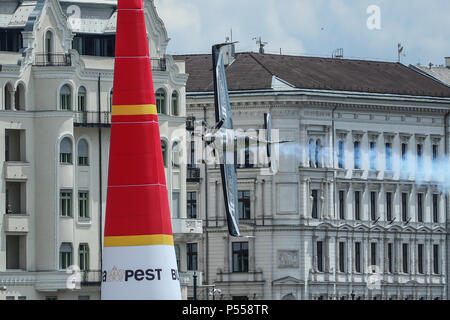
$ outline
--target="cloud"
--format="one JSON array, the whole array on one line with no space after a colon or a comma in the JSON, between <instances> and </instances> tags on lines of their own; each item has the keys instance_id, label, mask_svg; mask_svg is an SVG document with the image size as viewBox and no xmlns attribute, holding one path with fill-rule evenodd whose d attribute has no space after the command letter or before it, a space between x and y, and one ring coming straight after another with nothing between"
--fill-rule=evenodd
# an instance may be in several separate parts
<instances>
[{"instance_id":1,"label":"cloud","mask_svg":"<svg viewBox=\"0 0 450 320\"><path fill-rule=\"evenodd\" d=\"M370 58L384 60L397 60L397 43L403 43L405 50L404 63L416 63L420 61L426 64L431 61L436 64L443 64L443 58L450 55L450 27L448 15L450 11L450 1L442 0L425 1L419 0L244 0L154 0L158 12L165 24L172 41L169 45L169 53L204 53L210 50L212 44L224 41L233 28L233 39L240 42L237 47L237 51L258 51L258 46L253 38L261 36L263 41L267 41L266 52L278 52L282 48L283 53L330 56L334 49L343 48L345 57ZM371 5L378 5L381 9L381 30L368 30L366 24L368 17L366 10Z\"/></svg>"}]
</instances>

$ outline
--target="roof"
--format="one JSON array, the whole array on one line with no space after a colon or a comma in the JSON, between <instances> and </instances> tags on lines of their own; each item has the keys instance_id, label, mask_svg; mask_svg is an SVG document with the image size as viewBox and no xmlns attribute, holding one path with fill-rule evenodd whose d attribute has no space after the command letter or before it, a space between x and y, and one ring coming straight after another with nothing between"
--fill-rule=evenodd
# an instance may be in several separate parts
<instances>
[{"instance_id":1,"label":"roof","mask_svg":"<svg viewBox=\"0 0 450 320\"><path fill-rule=\"evenodd\" d=\"M427 74L433 77L447 85L450 86L450 68L448 67L443 66L433 67L429 67L417 65L418 66L414 66L414 67Z\"/></svg>"},{"instance_id":2,"label":"roof","mask_svg":"<svg viewBox=\"0 0 450 320\"><path fill-rule=\"evenodd\" d=\"M311 89L373 93L441 97L450 97L450 88L435 80L404 65L398 63L358 60L323 58L252 53L238 53L233 63L226 68L229 91L252 90L274 90L274 81L279 84L283 83L286 87L302 89ZM173 59L185 61L186 71L189 75L187 86L187 92L213 92L212 55L206 54L199 55L176 55Z\"/></svg>"}]
</instances>

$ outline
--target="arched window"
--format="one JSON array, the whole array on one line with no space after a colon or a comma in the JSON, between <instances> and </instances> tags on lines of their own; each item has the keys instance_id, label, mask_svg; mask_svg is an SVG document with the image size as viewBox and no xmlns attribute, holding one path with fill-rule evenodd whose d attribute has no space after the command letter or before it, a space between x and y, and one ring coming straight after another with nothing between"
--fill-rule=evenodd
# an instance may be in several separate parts
<instances>
[{"instance_id":1,"label":"arched window","mask_svg":"<svg viewBox=\"0 0 450 320\"><path fill-rule=\"evenodd\" d=\"M175 91L173 91L172 96L172 115L174 116L178 116L179 114L179 104L178 93Z\"/></svg>"},{"instance_id":2,"label":"arched window","mask_svg":"<svg viewBox=\"0 0 450 320\"><path fill-rule=\"evenodd\" d=\"M60 100L61 110L72 110L72 95L71 88L70 86L66 84L61 88L60 95Z\"/></svg>"},{"instance_id":3,"label":"arched window","mask_svg":"<svg viewBox=\"0 0 450 320\"><path fill-rule=\"evenodd\" d=\"M164 167L167 168L167 143L163 140L161 140L161 144L163 159Z\"/></svg>"},{"instance_id":4,"label":"arched window","mask_svg":"<svg viewBox=\"0 0 450 320\"><path fill-rule=\"evenodd\" d=\"M61 141L60 146L60 163L63 164L72 164L72 140L67 137L66 137Z\"/></svg>"},{"instance_id":5,"label":"arched window","mask_svg":"<svg viewBox=\"0 0 450 320\"><path fill-rule=\"evenodd\" d=\"M180 146L181 146L179 142L174 142L172 146L172 167L175 168L180 168L180 160L181 150Z\"/></svg>"},{"instance_id":6,"label":"arched window","mask_svg":"<svg viewBox=\"0 0 450 320\"><path fill-rule=\"evenodd\" d=\"M12 108L12 98L13 88L11 84L9 83L7 83L4 90L4 96L5 106L5 110L11 110Z\"/></svg>"},{"instance_id":7,"label":"arched window","mask_svg":"<svg viewBox=\"0 0 450 320\"><path fill-rule=\"evenodd\" d=\"M53 44L53 34L49 29L46 33L45 38L45 47L46 61L47 63L51 63L53 59L52 56L54 51Z\"/></svg>"},{"instance_id":8,"label":"arched window","mask_svg":"<svg viewBox=\"0 0 450 320\"><path fill-rule=\"evenodd\" d=\"M322 149L321 143L320 139L316 141L315 154L315 164L316 168L320 168L321 167Z\"/></svg>"},{"instance_id":9,"label":"arched window","mask_svg":"<svg viewBox=\"0 0 450 320\"><path fill-rule=\"evenodd\" d=\"M156 105L158 114L166 114L166 92L163 90L165 89L158 89L155 95L156 95Z\"/></svg>"},{"instance_id":10,"label":"arched window","mask_svg":"<svg viewBox=\"0 0 450 320\"><path fill-rule=\"evenodd\" d=\"M83 86L81 86L78 91L78 111L84 112L85 111L86 111L87 96L87 92L85 87Z\"/></svg>"},{"instance_id":11,"label":"arched window","mask_svg":"<svg viewBox=\"0 0 450 320\"><path fill-rule=\"evenodd\" d=\"M315 164L315 158L314 154L315 146L314 140L311 139L309 142L309 164L311 168L313 168Z\"/></svg>"},{"instance_id":12,"label":"arched window","mask_svg":"<svg viewBox=\"0 0 450 320\"><path fill-rule=\"evenodd\" d=\"M88 144L86 140L85 139L81 139L78 144L78 165L83 166L88 166L89 164L89 155L88 157L89 151Z\"/></svg>"},{"instance_id":13,"label":"arched window","mask_svg":"<svg viewBox=\"0 0 450 320\"><path fill-rule=\"evenodd\" d=\"M18 110L25 110L25 88L23 84L21 83L19 83L16 90L15 95L15 109Z\"/></svg>"}]
</instances>

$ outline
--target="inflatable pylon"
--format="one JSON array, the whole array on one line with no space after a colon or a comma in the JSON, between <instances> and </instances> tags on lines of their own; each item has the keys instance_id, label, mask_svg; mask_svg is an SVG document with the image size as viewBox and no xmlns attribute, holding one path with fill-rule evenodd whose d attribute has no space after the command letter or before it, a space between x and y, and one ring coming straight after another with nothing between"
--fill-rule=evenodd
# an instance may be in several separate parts
<instances>
[{"instance_id":1,"label":"inflatable pylon","mask_svg":"<svg viewBox=\"0 0 450 320\"><path fill-rule=\"evenodd\" d=\"M151 69L151 65L142 0L118 0L118 7L115 66L107 196L106 214L104 238L101 295L102 300L175 300L182 299L175 254L160 136Z\"/></svg>"}]
</instances>

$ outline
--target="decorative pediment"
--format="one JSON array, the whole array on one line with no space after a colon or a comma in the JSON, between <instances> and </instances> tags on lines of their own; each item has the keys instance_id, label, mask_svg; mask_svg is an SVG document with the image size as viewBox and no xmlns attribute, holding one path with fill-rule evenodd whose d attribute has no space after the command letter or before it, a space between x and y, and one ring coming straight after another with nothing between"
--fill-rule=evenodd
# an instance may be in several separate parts
<instances>
[{"instance_id":1,"label":"decorative pediment","mask_svg":"<svg viewBox=\"0 0 450 320\"><path fill-rule=\"evenodd\" d=\"M410 139L412 136L412 134L408 133L401 133L399 134L401 142L404 143L409 143Z\"/></svg>"},{"instance_id":2,"label":"decorative pediment","mask_svg":"<svg viewBox=\"0 0 450 320\"><path fill-rule=\"evenodd\" d=\"M392 143L394 139L396 134L391 132L385 132L383 133L385 141L385 142L390 143Z\"/></svg>"},{"instance_id":3,"label":"decorative pediment","mask_svg":"<svg viewBox=\"0 0 450 320\"><path fill-rule=\"evenodd\" d=\"M426 135L424 134L415 134L415 136L416 142L421 143L423 143L425 141L426 137Z\"/></svg>"},{"instance_id":4,"label":"decorative pediment","mask_svg":"<svg viewBox=\"0 0 450 320\"><path fill-rule=\"evenodd\" d=\"M376 131L369 131L368 134L369 139L372 143L373 142L377 141L381 133Z\"/></svg>"},{"instance_id":5,"label":"decorative pediment","mask_svg":"<svg viewBox=\"0 0 450 320\"><path fill-rule=\"evenodd\" d=\"M442 135L430 135L431 140L433 144L439 144L444 136Z\"/></svg>"},{"instance_id":6,"label":"decorative pediment","mask_svg":"<svg viewBox=\"0 0 450 320\"><path fill-rule=\"evenodd\" d=\"M302 280L289 276L278 279L274 280L273 280L272 284L275 285L302 285L305 283Z\"/></svg>"},{"instance_id":7,"label":"decorative pediment","mask_svg":"<svg viewBox=\"0 0 450 320\"><path fill-rule=\"evenodd\" d=\"M364 131L353 130L352 133L353 141L361 141L365 133Z\"/></svg>"}]
</instances>

